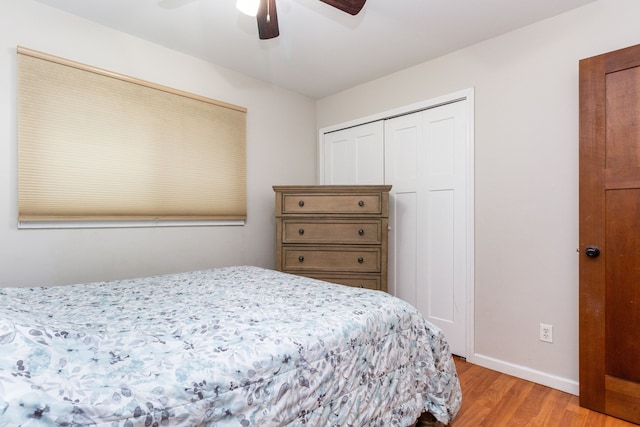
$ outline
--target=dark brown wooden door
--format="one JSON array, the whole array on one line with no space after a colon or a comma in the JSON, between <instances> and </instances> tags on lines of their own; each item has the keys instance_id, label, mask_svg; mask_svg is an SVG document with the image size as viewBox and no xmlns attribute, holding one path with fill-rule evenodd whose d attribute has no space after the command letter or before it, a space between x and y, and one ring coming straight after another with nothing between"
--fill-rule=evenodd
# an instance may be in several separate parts
<instances>
[{"instance_id":1,"label":"dark brown wooden door","mask_svg":"<svg viewBox=\"0 0 640 427\"><path fill-rule=\"evenodd\" d=\"M580 404L585 407L640 424L640 45L580 61L580 252L580 335Z\"/></svg>"}]
</instances>

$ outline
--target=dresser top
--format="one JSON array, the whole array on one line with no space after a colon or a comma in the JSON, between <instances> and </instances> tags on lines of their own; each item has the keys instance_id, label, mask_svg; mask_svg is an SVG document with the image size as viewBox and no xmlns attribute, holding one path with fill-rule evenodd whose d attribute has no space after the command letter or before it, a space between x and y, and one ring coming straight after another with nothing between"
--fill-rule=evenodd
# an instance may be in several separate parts
<instances>
[{"instance_id":1,"label":"dresser top","mask_svg":"<svg viewBox=\"0 0 640 427\"><path fill-rule=\"evenodd\" d=\"M392 187L391 185L285 185L283 186L273 186L273 190L277 192L294 192L317 193L325 193L329 192L332 193L375 192L389 192Z\"/></svg>"}]
</instances>

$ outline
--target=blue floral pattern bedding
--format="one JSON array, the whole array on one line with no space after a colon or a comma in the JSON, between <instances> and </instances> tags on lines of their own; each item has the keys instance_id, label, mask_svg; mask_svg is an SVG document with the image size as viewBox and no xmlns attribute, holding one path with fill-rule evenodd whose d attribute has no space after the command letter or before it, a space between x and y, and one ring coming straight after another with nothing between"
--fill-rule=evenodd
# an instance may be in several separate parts
<instances>
[{"instance_id":1,"label":"blue floral pattern bedding","mask_svg":"<svg viewBox=\"0 0 640 427\"><path fill-rule=\"evenodd\" d=\"M448 423L460 408L461 392L453 361L444 336L408 304L385 293L332 284L250 266L241 266L146 278L76 285L30 288L0 288L0 426L292 426L410 426L425 408L443 423Z\"/></svg>"}]
</instances>

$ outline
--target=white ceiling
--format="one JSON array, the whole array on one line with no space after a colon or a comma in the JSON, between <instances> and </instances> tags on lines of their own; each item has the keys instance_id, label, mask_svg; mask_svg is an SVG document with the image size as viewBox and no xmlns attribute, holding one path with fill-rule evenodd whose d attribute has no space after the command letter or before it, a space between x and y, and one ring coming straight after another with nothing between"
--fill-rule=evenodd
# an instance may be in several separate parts
<instances>
[{"instance_id":1,"label":"white ceiling","mask_svg":"<svg viewBox=\"0 0 640 427\"><path fill-rule=\"evenodd\" d=\"M359 15L351 16L317 0L276 0L280 37L269 40L258 40L256 20L235 10L235 0L35 0L41 3L55 7L116 29L314 98L320 98L510 31L594 1L584 0L368 0Z\"/></svg>"}]
</instances>

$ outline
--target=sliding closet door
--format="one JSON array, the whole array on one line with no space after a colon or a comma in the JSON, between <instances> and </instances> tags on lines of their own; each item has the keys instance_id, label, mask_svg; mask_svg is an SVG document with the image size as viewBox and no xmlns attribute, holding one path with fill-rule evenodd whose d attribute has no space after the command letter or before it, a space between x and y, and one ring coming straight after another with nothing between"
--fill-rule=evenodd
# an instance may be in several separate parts
<instances>
[{"instance_id":1,"label":"sliding closet door","mask_svg":"<svg viewBox=\"0 0 640 427\"><path fill-rule=\"evenodd\" d=\"M384 185L384 141L383 121L374 122L335 131L325 134L320 148L324 157L321 184L334 185Z\"/></svg>"},{"instance_id":2,"label":"sliding closet door","mask_svg":"<svg viewBox=\"0 0 640 427\"><path fill-rule=\"evenodd\" d=\"M468 150L467 101L463 100L385 121L385 184L392 184L390 208L389 288L392 293L416 306L425 317L444 331L453 353L460 356L466 356L466 348L468 259L468 211L467 203L468 169Z\"/></svg>"}]
</instances>

